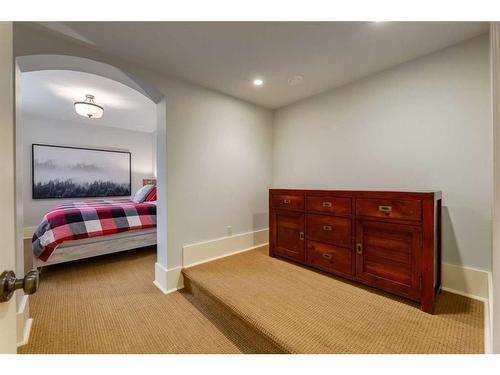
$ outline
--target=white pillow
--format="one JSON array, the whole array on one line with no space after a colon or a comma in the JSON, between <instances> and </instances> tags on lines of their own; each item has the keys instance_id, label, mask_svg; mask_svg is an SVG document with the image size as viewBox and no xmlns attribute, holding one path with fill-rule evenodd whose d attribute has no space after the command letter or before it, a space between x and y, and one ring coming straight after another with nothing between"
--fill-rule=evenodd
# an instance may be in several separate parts
<instances>
[{"instance_id":1,"label":"white pillow","mask_svg":"<svg viewBox=\"0 0 500 375\"><path fill-rule=\"evenodd\" d=\"M145 185L139 189L135 194L132 200L136 203L140 203L144 202L144 201L155 185Z\"/></svg>"}]
</instances>

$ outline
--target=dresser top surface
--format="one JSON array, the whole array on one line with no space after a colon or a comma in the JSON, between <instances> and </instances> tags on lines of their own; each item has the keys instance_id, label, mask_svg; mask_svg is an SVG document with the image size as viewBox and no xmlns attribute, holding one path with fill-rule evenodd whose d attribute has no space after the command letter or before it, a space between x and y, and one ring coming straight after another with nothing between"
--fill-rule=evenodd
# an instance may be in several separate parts
<instances>
[{"instance_id":1,"label":"dresser top surface","mask_svg":"<svg viewBox=\"0 0 500 375\"><path fill-rule=\"evenodd\" d=\"M288 193L303 194L307 194L311 195L316 194L324 194L353 195L358 197L383 196L398 196L412 198L410 197L441 199L443 193L439 190L418 190L396 189L392 190L362 189L305 189L283 188L273 188L269 189L270 193L280 193L284 194Z\"/></svg>"}]
</instances>

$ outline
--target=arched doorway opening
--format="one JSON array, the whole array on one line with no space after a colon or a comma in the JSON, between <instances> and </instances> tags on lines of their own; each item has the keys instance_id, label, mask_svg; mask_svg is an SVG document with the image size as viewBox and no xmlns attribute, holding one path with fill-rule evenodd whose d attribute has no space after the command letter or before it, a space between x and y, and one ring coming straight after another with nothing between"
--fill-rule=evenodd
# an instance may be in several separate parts
<instances>
[{"instance_id":1,"label":"arched doorway opening","mask_svg":"<svg viewBox=\"0 0 500 375\"><path fill-rule=\"evenodd\" d=\"M157 257L158 263L166 263L167 251L167 195L166 130L166 99L163 94L156 89L120 69L105 63L81 57L61 55L29 55L16 57L16 129L20 124L22 106L20 80L21 74L30 72L53 71L69 71L87 73L102 77L124 85L140 94L152 102L156 110L156 133L153 141L156 155L154 159L154 177L156 177L158 189L156 218L157 218L157 232ZM24 231L22 203L22 194L17 193L16 199L17 253L17 270L21 275L24 271L24 254L23 245ZM16 159L23 157L17 152L22 152L22 132L16 130ZM22 174L18 173L16 177L16 192L22 192ZM165 292L164 287L156 281L156 285Z\"/></svg>"}]
</instances>

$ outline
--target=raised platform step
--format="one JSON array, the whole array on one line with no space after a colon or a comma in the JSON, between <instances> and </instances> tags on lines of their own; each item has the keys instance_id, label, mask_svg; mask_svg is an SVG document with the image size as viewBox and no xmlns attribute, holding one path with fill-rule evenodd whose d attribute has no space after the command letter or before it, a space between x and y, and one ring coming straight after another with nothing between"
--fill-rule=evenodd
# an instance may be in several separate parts
<instances>
[{"instance_id":1,"label":"raised platform step","mask_svg":"<svg viewBox=\"0 0 500 375\"><path fill-rule=\"evenodd\" d=\"M267 246L259 249L239 254L189 268L183 270L186 288L183 294L221 329L237 333L242 351L262 353L484 353L483 303L461 296L445 292L441 295L434 316L420 311L417 305L403 299L281 260L267 256Z\"/></svg>"}]
</instances>

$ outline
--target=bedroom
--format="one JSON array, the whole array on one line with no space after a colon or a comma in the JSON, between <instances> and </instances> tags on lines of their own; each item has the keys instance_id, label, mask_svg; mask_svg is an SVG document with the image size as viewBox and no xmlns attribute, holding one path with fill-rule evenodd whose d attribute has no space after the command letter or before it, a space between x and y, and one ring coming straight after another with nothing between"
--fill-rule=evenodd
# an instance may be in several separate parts
<instances>
[{"instance_id":1,"label":"bedroom","mask_svg":"<svg viewBox=\"0 0 500 375\"><path fill-rule=\"evenodd\" d=\"M492 287L488 284L492 269L494 185L490 59L493 54L490 39L497 27L486 22L419 23L361 22L315 24L194 23L18 22L11 25L13 56L19 68L23 112L35 104L55 116L42 123L40 112L22 115L22 177L23 226L30 233L54 201L32 200L33 181L30 161L33 144L78 147L132 154L132 180L129 197L139 190L145 179L158 179L158 252L136 250L57 265L41 273L39 290L29 298L29 313L33 323L27 345L20 346L19 353L483 353L492 351L491 323ZM107 65L108 73L92 82L92 88L70 93L65 108L82 123L73 125L46 102L53 100L40 82L54 82L66 76L65 87L92 71L94 63ZM143 112L132 106L133 118L124 109L111 126L103 122L114 110L99 82L121 74L130 81L120 87L140 101ZM363 238L384 225L383 271L376 271L361 258L370 251L370 239ZM95 103L105 108L102 123L77 115L73 105L87 94L95 95ZM145 41L151 34L160 36L164 47L153 56ZM84 60L85 73L62 67L69 61L61 56ZM384 273L393 283L374 281L374 272ZM372 276L358 275L358 264L371 268ZM390 288L396 284L410 283L411 290ZM119 94L116 82L107 87L108 93ZM249 45L245 53L233 50L235 45ZM65 324L54 323L56 316L66 316ZM294 34L297 46L284 43ZM40 55L36 64L22 59ZM417 264L408 273L401 264ZM353 340L348 344L341 339L348 333ZM416 248L425 250L425 255L411 253ZM338 56L332 46L347 52ZM325 323L326 316L332 316L331 326ZM364 322L354 322L363 313ZM86 319L77 320L82 310ZM79 337L68 334L78 329Z\"/></svg>"},{"instance_id":2,"label":"bedroom","mask_svg":"<svg viewBox=\"0 0 500 375\"><path fill-rule=\"evenodd\" d=\"M70 70L40 70L21 72L21 117L18 124L21 128L17 133L22 152L16 164L23 170L22 189L22 227L25 235L24 256L25 271L102 253L124 250L128 244L132 247L143 247L156 245L155 215L123 215L116 209L110 213L112 217L123 217L124 221L116 225L106 221L110 205L131 204L127 199L132 199L137 191L149 180L154 181L156 173L156 111L154 103L142 94L116 81L89 73ZM61 243L71 244L94 243L91 248L70 249L63 253ZM101 238L116 238L119 233L126 243L109 242L94 245ZM89 116L87 107L104 111ZM123 209L143 210L146 206L127 206ZM55 207L67 206L65 213L53 211ZM84 107L80 114L76 110L82 102ZM79 215L74 209L78 207L83 207ZM38 240L31 244L35 233ZM89 207L94 207L95 211L88 213ZM157 199L145 199L155 203ZM141 233L142 237L130 236ZM86 103L97 103L97 107ZM65 228L62 223L70 225Z\"/></svg>"}]
</instances>

